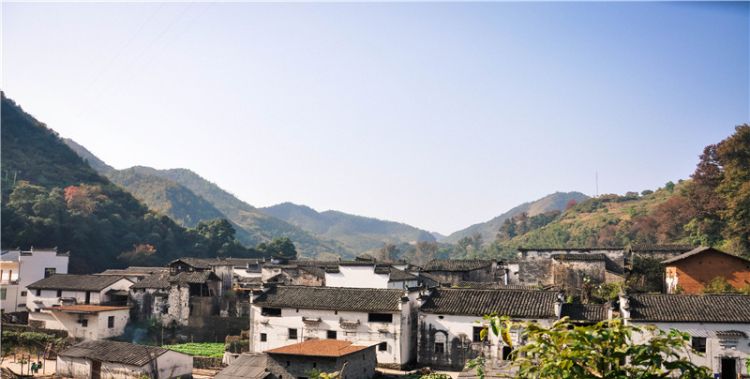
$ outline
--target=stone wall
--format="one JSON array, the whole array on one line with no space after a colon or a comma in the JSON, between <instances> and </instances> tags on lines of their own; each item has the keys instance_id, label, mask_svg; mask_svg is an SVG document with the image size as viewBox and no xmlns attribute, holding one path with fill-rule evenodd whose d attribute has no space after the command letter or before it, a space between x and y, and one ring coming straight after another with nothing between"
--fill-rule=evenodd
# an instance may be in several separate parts
<instances>
[{"instance_id":1,"label":"stone wall","mask_svg":"<svg viewBox=\"0 0 750 379\"><path fill-rule=\"evenodd\" d=\"M344 369L340 379L368 379L374 377L375 373L376 361L375 347L374 346L364 350L338 358L318 357L283 355L268 354L267 367L270 372L277 377L282 378L290 378L309 377L312 370L316 370L327 373L332 373Z\"/></svg>"}]
</instances>

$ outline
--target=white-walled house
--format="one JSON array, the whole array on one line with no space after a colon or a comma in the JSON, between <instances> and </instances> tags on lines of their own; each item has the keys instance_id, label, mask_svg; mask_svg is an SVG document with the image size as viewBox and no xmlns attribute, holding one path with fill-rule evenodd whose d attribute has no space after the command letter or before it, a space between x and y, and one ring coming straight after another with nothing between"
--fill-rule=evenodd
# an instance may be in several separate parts
<instances>
[{"instance_id":1,"label":"white-walled house","mask_svg":"<svg viewBox=\"0 0 750 379\"><path fill-rule=\"evenodd\" d=\"M750 357L750 295L722 294L690 295L635 294L620 297L620 312L626 323L636 326L652 325L664 331L675 329L690 334L692 347L701 354L691 354L690 359L695 364L708 367L715 376L722 379L735 379L740 374L749 375L745 363ZM634 337L637 342L648 338L648 334L641 334Z\"/></svg>"},{"instance_id":2,"label":"white-walled house","mask_svg":"<svg viewBox=\"0 0 750 379\"><path fill-rule=\"evenodd\" d=\"M361 288L385 288L400 289L404 290L410 288L418 287L418 278L410 273L387 264L374 263L365 261L355 261L353 262L340 262L337 267L330 267L325 270L325 286L330 287Z\"/></svg>"},{"instance_id":3,"label":"white-walled house","mask_svg":"<svg viewBox=\"0 0 750 379\"><path fill-rule=\"evenodd\" d=\"M108 276L56 274L28 285L29 292L27 302L29 313L29 324L36 327L68 331L69 336L90 340L96 340L121 335L129 319L129 308L127 304L128 288L134 284L127 278Z\"/></svg>"},{"instance_id":4,"label":"white-walled house","mask_svg":"<svg viewBox=\"0 0 750 379\"><path fill-rule=\"evenodd\" d=\"M3 251L0 257L0 309L6 312L26 311L28 285L41 279L46 278L56 273L63 274L68 273L69 253L59 253L56 248L52 249L32 249L28 251Z\"/></svg>"},{"instance_id":5,"label":"white-walled house","mask_svg":"<svg viewBox=\"0 0 750 379\"><path fill-rule=\"evenodd\" d=\"M193 363L193 357L186 354L154 346L140 345L123 342L111 341L85 341L67 348L58 354L56 372L59 377L70 378L96 378L139 379L145 377L156 379L160 379L186 377L192 375Z\"/></svg>"},{"instance_id":6,"label":"white-walled house","mask_svg":"<svg viewBox=\"0 0 750 379\"><path fill-rule=\"evenodd\" d=\"M273 286L253 300L250 319L251 353L258 353L310 339L335 339L351 341L364 341L378 344L377 349L377 361L380 366L400 367L416 359L416 324L418 292L391 289L285 286Z\"/></svg>"},{"instance_id":7,"label":"white-walled house","mask_svg":"<svg viewBox=\"0 0 750 379\"><path fill-rule=\"evenodd\" d=\"M418 335L418 364L432 367L457 370L463 369L467 360L475 358L482 350L489 359L505 359L512 350L499 337L491 333L487 333L487 340L481 341L480 332L489 326L482 316L496 312L500 315L506 315L517 321L533 321L548 326L560 317L562 303L556 292L535 290L435 288L428 292L420 309ZM511 330L511 338L514 344L518 344L521 330Z\"/></svg>"}]
</instances>

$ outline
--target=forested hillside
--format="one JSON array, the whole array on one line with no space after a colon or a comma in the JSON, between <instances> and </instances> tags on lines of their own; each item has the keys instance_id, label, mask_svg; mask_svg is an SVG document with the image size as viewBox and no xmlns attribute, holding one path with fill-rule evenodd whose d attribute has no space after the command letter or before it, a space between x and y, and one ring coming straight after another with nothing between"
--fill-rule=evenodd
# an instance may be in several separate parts
<instances>
[{"instance_id":1,"label":"forested hillside","mask_svg":"<svg viewBox=\"0 0 750 379\"><path fill-rule=\"evenodd\" d=\"M669 182L655 191L647 190L619 195L602 195L570 206L562 213L550 212L533 216L523 213L505 221L498 230L497 236L489 246L472 245L473 240L468 239L469 253L477 255L500 256L511 256L519 246L530 247L557 247L618 246L652 244L683 244L717 246L727 251L750 256L750 125L745 124L737 127L734 134L721 142L706 147L695 170L690 179L676 183Z\"/></svg>"},{"instance_id":2,"label":"forested hillside","mask_svg":"<svg viewBox=\"0 0 750 379\"><path fill-rule=\"evenodd\" d=\"M318 212L307 206L290 203L284 203L260 209L262 212L285 221L317 236L324 238L338 241L352 251L361 252L382 247L385 244L397 244L406 242L429 241L435 241L434 237L430 232L416 228L406 224L353 215L337 211Z\"/></svg>"},{"instance_id":3,"label":"forested hillside","mask_svg":"<svg viewBox=\"0 0 750 379\"><path fill-rule=\"evenodd\" d=\"M489 221L473 225L460 231L455 232L439 241L449 243L458 243L462 240L466 241L466 238L477 238L481 236L482 241L489 242L493 240L503 223L510 218L524 213L528 216L534 216L545 212L562 211L571 201L576 202L580 202L590 198L584 194L579 192L557 192L534 201L521 204L498 216Z\"/></svg>"},{"instance_id":4,"label":"forested hillside","mask_svg":"<svg viewBox=\"0 0 750 379\"><path fill-rule=\"evenodd\" d=\"M218 254L251 256L260 254L253 249L244 249L234 238L234 231L226 222L214 221L198 225L195 229L185 229L167 217L152 212L132 196L98 174L60 139L57 134L25 112L2 93L2 249L58 246L60 251L71 251L70 273L85 273L130 265L160 265L180 256L210 257Z\"/></svg>"}]
</instances>

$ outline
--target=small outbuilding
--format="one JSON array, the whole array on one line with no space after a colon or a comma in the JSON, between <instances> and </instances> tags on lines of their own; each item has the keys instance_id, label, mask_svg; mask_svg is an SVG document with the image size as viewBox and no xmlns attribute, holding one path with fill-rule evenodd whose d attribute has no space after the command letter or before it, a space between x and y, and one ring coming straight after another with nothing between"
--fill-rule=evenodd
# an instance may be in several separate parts
<instances>
[{"instance_id":1,"label":"small outbuilding","mask_svg":"<svg viewBox=\"0 0 750 379\"><path fill-rule=\"evenodd\" d=\"M100 341L86 341L72 346L58 354L57 363L57 375L64 378L116 379L130 378L137 379L144 377L157 379L176 378L187 378L192 377L193 357L188 355L154 346L141 345L115 341L98 340Z\"/></svg>"}]
</instances>

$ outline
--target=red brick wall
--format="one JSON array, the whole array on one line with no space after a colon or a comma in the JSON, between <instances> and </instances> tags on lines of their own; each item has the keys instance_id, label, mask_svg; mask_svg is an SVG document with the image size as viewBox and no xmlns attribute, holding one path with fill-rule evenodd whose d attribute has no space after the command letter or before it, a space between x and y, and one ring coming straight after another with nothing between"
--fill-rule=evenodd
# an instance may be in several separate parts
<instances>
[{"instance_id":1,"label":"red brick wall","mask_svg":"<svg viewBox=\"0 0 750 379\"><path fill-rule=\"evenodd\" d=\"M736 288L741 288L750 283L750 262L724 254L711 251L706 251L671 264L667 267L675 267L678 277L678 285L688 294L698 294L702 293L704 286L713 279L718 276L723 276L730 284Z\"/></svg>"}]
</instances>

